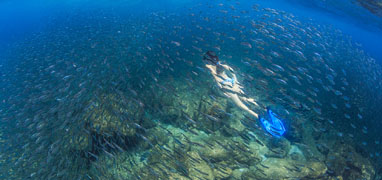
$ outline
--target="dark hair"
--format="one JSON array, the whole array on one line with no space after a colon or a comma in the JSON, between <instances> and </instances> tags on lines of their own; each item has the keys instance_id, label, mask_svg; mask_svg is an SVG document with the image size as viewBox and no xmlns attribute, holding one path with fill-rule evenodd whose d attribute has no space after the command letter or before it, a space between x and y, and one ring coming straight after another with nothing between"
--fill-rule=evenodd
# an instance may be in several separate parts
<instances>
[{"instance_id":1,"label":"dark hair","mask_svg":"<svg viewBox=\"0 0 382 180\"><path fill-rule=\"evenodd\" d=\"M214 51L207 51L203 56L203 60L204 60L211 63L215 65L219 62L219 58L218 57Z\"/></svg>"}]
</instances>

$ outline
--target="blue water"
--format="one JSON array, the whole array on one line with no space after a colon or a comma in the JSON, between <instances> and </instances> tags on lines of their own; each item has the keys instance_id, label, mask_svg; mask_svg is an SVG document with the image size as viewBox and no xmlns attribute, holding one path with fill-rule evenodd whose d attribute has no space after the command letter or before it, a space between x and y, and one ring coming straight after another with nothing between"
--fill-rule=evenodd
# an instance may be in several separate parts
<instances>
[{"instance_id":1,"label":"blue water","mask_svg":"<svg viewBox=\"0 0 382 180\"><path fill-rule=\"evenodd\" d=\"M354 41L360 43L368 53L374 57L378 62L382 62L382 51L380 50L382 39L382 17L379 17L371 13L365 9L354 4L346 0L336 0L327 2L319 0L314 1L292 0L277 0L275 1L260 1L259 4L290 12L300 17L311 19L321 24L327 24L339 29L344 33L352 37Z\"/></svg>"},{"instance_id":2,"label":"blue water","mask_svg":"<svg viewBox=\"0 0 382 180\"><path fill-rule=\"evenodd\" d=\"M255 3L292 13L300 17L310 19L320 23L330 25L339 29L353 38L355 42L362 44L366 51L372 55L378 62L382 62L382 52L380 50L382 39L382 18L372 14L367 10L347 0L337 0L329 2L318 0L314 1L288 0L272 0L268 1L259 1ZM24 35L34 31L37 31L44 26L44 20L50 16L54 16L66 8L77 7L84 7L93 5L108 6L115 4L120 4L124 6L136 6L140 8L134 9L138 11L149 9L161 9L168 10L191 6L198 2L186 0L182 1L169 0L158 2L141 1L137 0L128 2L118 1L112 3L105 1L53 1L21 1L5 1L1 2L0 10L0 23L5 25L0 28L1 37L0 46L5 45L23 37ZM247 2L250 4L253 2Z\"/></svg>"},{"instance_id":3,"label":"blue water","mask_svg":"<svg viewBox=\"0 0 382 180\"><path fill-rule=\"evenodd\" d=\"M285 0L253 1L134 0L26 1L0 1L0 179L209 179L263 179L272 180L293 178L300 179L382 179L381 145L382 87L382 19L357 4L344 0L322 1ZM272 136L271 130L263 127L258 117L269 119L266 109L271 109L281 120L282 125L274 122L270 126L282 127L281 135ZM221 65L206 58L207 51L215 51Z\"/></svg>"}]
</instances>

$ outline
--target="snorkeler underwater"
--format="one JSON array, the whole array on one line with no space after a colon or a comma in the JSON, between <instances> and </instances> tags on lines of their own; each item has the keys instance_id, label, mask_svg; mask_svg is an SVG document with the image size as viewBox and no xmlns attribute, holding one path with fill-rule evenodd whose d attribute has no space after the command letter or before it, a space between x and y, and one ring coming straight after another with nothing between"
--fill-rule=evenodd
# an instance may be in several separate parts
<instances>
[{"instance_id":1,"label":"snorkeler underwater","mask_svg":"<svg viewBox=\"0 0 382 180\"><path fill-rule=\"evenodd\" d=\"M382 50L382 4L380 0L310 0L257 0L253 1L227 0L118 0L114 1L96 0L61 1L24 0L8 1L0 1L0 179L11 180L382 180L382 132Z\"/></svg>"}]
</instances>

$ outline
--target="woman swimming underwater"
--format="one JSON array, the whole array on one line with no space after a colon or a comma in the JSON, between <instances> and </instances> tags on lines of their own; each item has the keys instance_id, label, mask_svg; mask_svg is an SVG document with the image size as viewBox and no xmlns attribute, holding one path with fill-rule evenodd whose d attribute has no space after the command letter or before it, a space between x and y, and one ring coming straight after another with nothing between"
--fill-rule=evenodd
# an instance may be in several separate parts
<instances>
[{"instance_id":1,"label":"woman swimming underwater","mask_svg":"<svg viewBox=\"0 0 382 180\"><path fill-rule=\"evenodd\" d=\"M234 70L229 66L226 64L222 64L219 59L217 55L212 51L208 51L204 54L203 59L206 62L206 66L210 71L214 78L217 83L218 86L222 89L225 96L233 100L234 103L242 109L246 111L257 118L258 118L258 114L253 111L246 106L243 102L255 104L253 105L257 106L259 105L253 100L255 99L245 97L245 93L243 92L243 88L237 80ZM228 76L227 73L231 75L231 77Z\"/></svg>"},{"instance_id":2,"label":"woman swimming underwater","mask_svg":"<svg viewBox=\"0 0 382 180\"><path fill-rule=\"evenodd\" d=\"M250 103L256 106L260 106L251 98L247 98L244 93L243 88L237 80L234 70L226 64L222 64L219 59L217 55L212 51L208 51L204 54L203 59L206 63L206 66L210 71L218 85L223 91L223 94L227 97L233 100L234 103L242 109L246 111L252 115L257 119L258 118L266 131L272 135L276 137L281 137L286 131L281 119L272 111L268 107L267 110L268 119L261 117L259 118L259 115L250 109L248 107L245 103L250 104ZM227 76L228 73L231 77Z\"/></svg>"}]
</instances>

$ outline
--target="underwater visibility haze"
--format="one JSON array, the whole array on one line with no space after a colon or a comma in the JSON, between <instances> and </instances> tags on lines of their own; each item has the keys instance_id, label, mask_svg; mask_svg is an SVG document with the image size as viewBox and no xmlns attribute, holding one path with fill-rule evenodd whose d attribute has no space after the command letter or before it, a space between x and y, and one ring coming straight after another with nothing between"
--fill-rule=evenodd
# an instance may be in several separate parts
<instances>
[{"instance_id":1,"label":"underwater visibility haze","mask_svg":"<svg viewBox=\"0 0 382 180\"><path fill-rule=\"evenodd\" d=\"M378 180L382 179L381 143L382 139L382 88L382 2L378 0L335 0L331 1L317 0L308 1L292 0L249 1L231 0L167 0L159 1L131 0L27 1L0 1L0 179L13 180L158 180Z\"/></svg>"}]
</instances>

